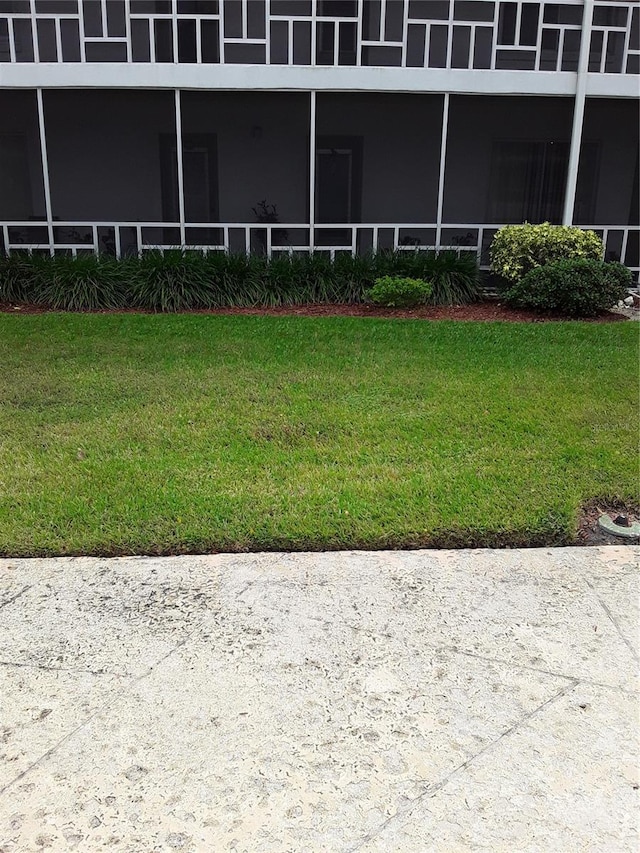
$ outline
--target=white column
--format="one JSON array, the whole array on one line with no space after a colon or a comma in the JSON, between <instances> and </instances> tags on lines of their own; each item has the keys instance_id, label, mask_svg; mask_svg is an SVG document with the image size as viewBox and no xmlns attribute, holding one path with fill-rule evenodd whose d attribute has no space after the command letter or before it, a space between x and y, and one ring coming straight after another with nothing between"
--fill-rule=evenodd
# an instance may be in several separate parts
<instances>
[{"instance_id":1,"label":"white column","mask_svg":"<svg viewBox=\"0 0 640 853\"><path fill-rule=\"evenodd\" d=\"M183 178L183 157L182 134L181 107L181 93L179 89L174 90L175 100L175 120L176 142L176 151L178 194L178 203L180 230L180 242L182 247L186 246L185 225L184 185Z\"/></svg>"},{"instance_id":2,"label":"white column","mask_svg":"<svg viewBox=\"0 0 640 853\"><path fill-rule=\"evenodd\" d=\"M444 195L445 173L447 146L448 124L450 95L447 91L443 97L443 107L441 137L441 142L439 172L437 208L436 231L436 246L439 250L441 239L442 219Z\"/></svg>"},{"instance_id":3,"label":"white column","mask_svg":"<svg viewBox=\"0 0 640 853\"><path fill-rule=\"evenodd\" d=\"M594 4L594 0L584 0L581 42L576 80L576 88L571 140L563 214L563 225L571 225L573 220L582 135L585 105L588 67Z\"/></svg>"},{"instance_id":4,"label":"white column","mask_svg":"<svg viewBox=\"0 0 640 853\"><path fill-rule=\"evenodd\" d=\"M310 121L309 144L309 200L310 250L314 251L315 199L316 169L316 90L310 91Z\"/></svg>"},{"instance_id":5,"label":"white column","mask_svg":"<svg viewBox=\"0 0 640 853\"><path fill-rule=\"evenodd\" d=\"M43 181L49 248L50 255L54 255L54 246L53 223L50 190L49 172L46 139L42 89L38 88L36 91L41 157L43 176Z\"/></svg>"}]
</instances>

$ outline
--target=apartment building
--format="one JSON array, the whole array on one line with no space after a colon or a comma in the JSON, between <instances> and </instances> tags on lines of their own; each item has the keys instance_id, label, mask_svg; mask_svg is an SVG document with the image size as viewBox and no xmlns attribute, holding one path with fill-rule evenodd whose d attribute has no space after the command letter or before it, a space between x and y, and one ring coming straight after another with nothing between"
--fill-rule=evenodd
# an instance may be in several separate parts
<instances>
[{"instance_id":1,"label":"apartment building","mask_svg":"<svg viewBox=\"0 0 640 853\"><path fill-rule=\"evenodd\" d=\"M454 247L477 252L485 265L491 237L502 224L547 221L593 228L603 236L608 259L620 259L637 274L640 268L638 101L640 93L640 6L637 2L490 0L0 0L0 244L5 251L108 252L118 255L177 246L208 251L359 253L374 250Z\"/></svg>"}]
</instances>

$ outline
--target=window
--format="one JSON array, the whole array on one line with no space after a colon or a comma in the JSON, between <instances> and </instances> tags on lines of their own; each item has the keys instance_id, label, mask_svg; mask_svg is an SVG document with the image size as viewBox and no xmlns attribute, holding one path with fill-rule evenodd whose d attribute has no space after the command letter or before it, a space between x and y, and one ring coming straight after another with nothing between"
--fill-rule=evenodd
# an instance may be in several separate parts
<instances>
[{"instance_id":1,"label":"window","mask_svg":"<svg viewBox=\"0 0 640 853\"><path fill-rule=\"evenodd\" d=\"M316 220L318 224L326 223L337 224L361 221L362 171L362 159L363 141L361 137L334 136L318 136L316 151L316 190L315 194ZM337 246L351 244L351 231L347 229L321 229L316 236L318 244Z\"/></svg>"},{"instance_id":2,"label":"window","mask_svg":"<svg viewBox=\"0 0 640 853\"><path fill-rule=\"evenodd\" d=\"M357 137L327 137L319 136L317 140L316 159L316 222L339 223L357 222L360 218L362 174L362 139Z\"/></svg>"},{"instance_id":3,"label":"window","mask_svg":"<svg viewBox=\"0 0 640 853\"><path fill-rule=\"evenodd\" d=\"M182 143L183 153L183 181L185 222L216 222L218 218L218 195L216 138L214 134L184 134ZM162 135L160 140L161 150L161 165L163 217L168 222L179 222L179 209L177 193L177 153L175 139L172 135Z\"/></svg>"},{"instance_id":4,"label":"window","mask_svg":"<svg viewBox=\"0 0 640 853\"><path fill-rule=\"evenodd\" d=\"M549 222L559 224L562 220L569 154L569 143L564 141L499 140L493 143L489 196L487 204L487 220L494 223ZM580 221L589 220L594 203L598 157L598 146L593 143L586 143L583 147L581 159L590 163L590 178L582 185L580 194L576 201L576 214Z\"/></svg>"}]
</instances>

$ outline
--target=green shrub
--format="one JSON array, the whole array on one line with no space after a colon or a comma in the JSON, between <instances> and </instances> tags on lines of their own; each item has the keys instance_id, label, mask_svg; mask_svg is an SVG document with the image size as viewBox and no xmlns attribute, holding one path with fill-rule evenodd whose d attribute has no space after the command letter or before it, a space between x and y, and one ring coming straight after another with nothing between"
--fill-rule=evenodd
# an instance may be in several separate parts
<instances>
[{"instance_id":1,"label":"green shrub","mask_svg":"<svg viewBox=\"0 0 640 853\"><path fill-rule=\"evenodd\" d=\"M33 302L58 310L71 311L80 311L124 308L127 303L124 271L125 265L107 257L98 257L92 255L66 256L37 256L32 259L31 269L33 278L30 283L30 297Z\"/></svg>"},{"instance_id":2,"label":"green shrub","mask_svg":"<svg viewBox=\"0 0 640 853\"><path fill-rule=\"evenodd\" d=\"M617 299L623 299L628 295L628 291L632 285L632 275L630 270L621 263L616 261L612 261L604 264L606 278L607 277L612 283L616 281L619 286L621 295Z\"/></svg>"},{"instance_id":3,"label":"green shrub","mask_svg":"<svg viewBox=\"0 0 640 853\"><path fill-rule=\"evenodd\" d=\"M505 299L511 305L543 312L555 312L574 317L595 315L614 306L618 300L626 296L626 288L631 284L631 273L620 264L588 259L572 259L559 261L532 269L516 284L506 292Z\"/></svg>"},{"instance_id":4,"label":"green shrub","mask_svg":"<svg viewBox=\"0 0 640 853\"><path fill-rule=\"evenodd\" d=\"M595 232L568 226L555 226L547 222L537 225L508 225L498 230L493 239L490 249L491 269L508 284L516 283L533 268L565 259L575 259L582 258L596 260L602 259L604 249L602 241Z\"/></svg>"},{"instance_id":5,"label":"green shrub","mask_svg":"<svg viewBox=\"0 0 640 853\"><path fill-rule=\"evenodd\" d=\"M376 280L375 284L369 291L368 295L371 301L378 305L394 308L413 308L427 303L432 293L432 287L430 283L421 279L408 278L389 276L384 276Z\"/></svg>"}]
</instances>

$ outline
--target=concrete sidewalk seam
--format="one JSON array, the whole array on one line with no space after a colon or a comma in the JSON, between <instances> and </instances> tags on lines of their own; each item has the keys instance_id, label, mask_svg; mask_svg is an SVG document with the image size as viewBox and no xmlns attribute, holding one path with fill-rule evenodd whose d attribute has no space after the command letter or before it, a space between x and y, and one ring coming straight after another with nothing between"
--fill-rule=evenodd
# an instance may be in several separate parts
<instances>
[{"instance_id":1,"label":"concrete sidewalk seam","mask_svg":"<svg viewBox=\"0 0 640 853\"><path fill-rule=\"evenodd\" d=\"M583 684L606 689L619 691L630 696L638 696L638 690L630 690L618 685L608 684L583 677L574 676L554 671L502 659L485 656L463 650L456 647L444 647L448 652L461 655L489 663L521 670L535 672L570 681L576 681Z\"/></svg>"},{"instance_id":2,"label":"concrete sidewalk seam","mask_svg":"<svg viewBox=\"0 0 640 853\"><path fill-rule=\"evenodd\" d=\"M624 694L634 696L638 695L638 690L629 690L619 685L609 684L578 676L498 658L478 654L461 649L456 646L445 646L425 643L424 647L436 653L444 652L461 655L500 666L526 671L535 672L571 682L576 681L596 687L620 691ZM339 625L355 632L363 634L372 638L393 638L393 634L355 625L341 618L327 619L306 614L300 618L328 629L333 625ZM269 616L282 616L290 613L287 609L264 605L260 603L261 614ZM243 589L243 593L251 586L257 582L253 580ZM242 602L251 609L251 603Z\"/></svg>"},{"instance_id":3,"label":"concrete sidewalk seam","mask_svg":"<svg viewBox=\"0 0 640 853\"><path fill-rule=\"evenodd\" d=\"M610 609L602 599L597 589L586 577L584 582L588 585L596 599L614 627L619 636L631 653L636 663L640 664L640 659L637 652L622 631L617 620Z\"/></svg>"},{"instance_id":4,"label":"concrete sidewalk seam","mask_svg":"<svg viewBox=\"0 0 640 853\"><path fill-rule=\"evenodd\" d=\"M479 758L517 730L541 711L574 690L582 681L574 678L570 683L564 686L556 693L517 721L498 736L452 770L440 781L427 787L425 791L410 802L407 807L391 816L378 827L356 842L355 846L345 848L344 853L356 853L366 844L382 833L389 825L397 820L410 816L416 807L427 799L432 798L447 785L449 781Z\"/></svg>"},{"instance_id":5,"label":"concrete sidewalk seam","mask_svg":"<svg viewBox=\"0 0 640 853\"><path fill-rule=\"evenodd\" d=\"M0 609L1 609L16 601L18 599L32 588L33 584L29 584L15 594L11 597L4 601L0 602Z\"/></svg>"},{"instance_id":6,"label":"concrete sidewalk seam","mask_svg":"<svg viewBox=\"0 0 640 853\"><path fill-rule=\"evenodd\" d=\"M159 666L177 651L185 646L203 625L199 625L166 654L156 661L143 673L133 678L118 691L111 700L101 705L78 725L64 736L12 780L0 789L0 797L34 769L45 761L76 734L84 728L94 719L121 699L133 686L146 678Z\"/></svg>"}]
</instances>

